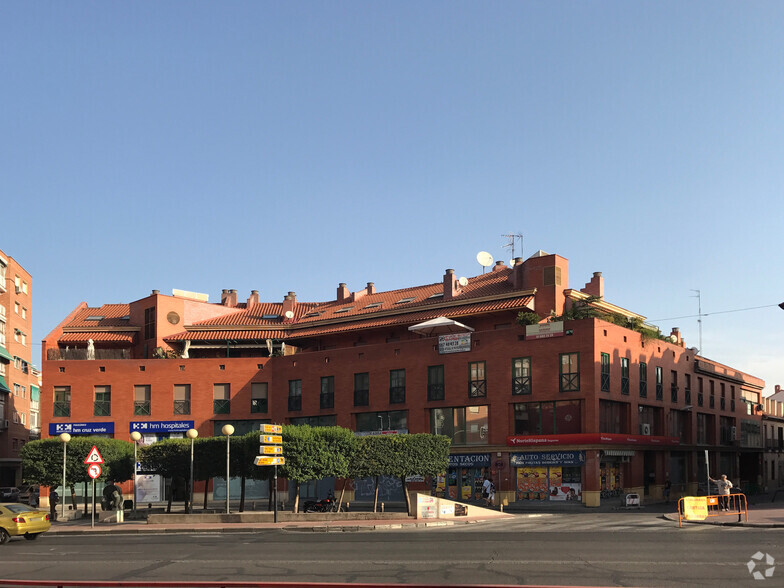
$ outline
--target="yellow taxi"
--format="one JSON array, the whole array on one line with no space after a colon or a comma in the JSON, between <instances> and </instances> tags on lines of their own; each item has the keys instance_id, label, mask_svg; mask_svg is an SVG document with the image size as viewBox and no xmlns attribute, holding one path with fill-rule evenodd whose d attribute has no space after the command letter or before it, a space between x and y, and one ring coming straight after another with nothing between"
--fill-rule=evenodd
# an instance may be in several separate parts
<instances>
[{"instance_id":1,"label":"yellow taxi","mask_svg":"<svg viewBox=\"0 0 784 588\"><path fill-rule=\"evenodd\" d=\"M0 544L7 543L12 536L23 536L28 540L34 540L42 533L50 529L51 525L49 513L32 508L28 505L20 503L0 503Z\"/></svg>"}]
</instances>

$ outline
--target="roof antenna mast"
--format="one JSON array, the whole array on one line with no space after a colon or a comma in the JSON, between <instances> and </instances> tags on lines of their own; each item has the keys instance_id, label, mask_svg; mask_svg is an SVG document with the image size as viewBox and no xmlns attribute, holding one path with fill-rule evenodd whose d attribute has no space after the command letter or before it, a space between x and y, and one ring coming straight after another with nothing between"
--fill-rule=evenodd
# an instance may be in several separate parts
<instances>
[{"instance_id":1,"label":"roof antenna mast","mask_svg":"<svg viewBox=\"0 0 784 588\"><path fill-rule=\"evenodd\" d=\"M690 291L696 292L696 295L692 296L698 298L698 316L699 338L699 351L700 355L704 356L702 349L702 317L704 316L701 311L701 294L700 290L693 289Z\"/></svg>"},{"instance_id":2,"label":"roof antenna mast","mask_svg":"<svg viewBox=\"0 0 784 588\"><path fill-rule=\"evenodd\" d=\"M512 259L510 263L510 267L514 266L514 261L516 257L515 252L515 239L519 239L520 245L520 256L523 257L523 235L519 233L515 234L503 234L502 237L508 238L508 242L503 246L506 249L511 249Z\"/></svg>"}]
</instances>

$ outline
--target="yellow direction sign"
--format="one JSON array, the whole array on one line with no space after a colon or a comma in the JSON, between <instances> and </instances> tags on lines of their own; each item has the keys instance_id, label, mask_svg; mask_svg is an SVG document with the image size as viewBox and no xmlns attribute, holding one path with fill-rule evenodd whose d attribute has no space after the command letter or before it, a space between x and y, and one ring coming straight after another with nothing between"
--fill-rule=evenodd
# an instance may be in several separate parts
<instances>
[{"instance_id":1,"label":"yellow direction sign","mask_svg":"<svg viewBox=\"0 0 784 588\"><path fill-rule=\"evenodd\" d=\"M271 444L282 444L282 436L278 435L260 435L259 439L260 443Z\"/></svg>"},{"instance_id":2,"label":"yellow direction sign","mask_svg":"<svg viewBox=\"0 0 784 588\"><path fill-rule=\"evenodd\" d=\"M707 498L705 497L683 497L684 513L684 518L687 520L703 520L708 517Z\"/></svg>"},{"instance_id":3,"label":"yellow direction sign","mask_svg":"<svg viewBox=\"0 0 784 588\"><path fill-rule=\"evenodd\" d=\"M272 456L268 457L264 456L257 456L254 461L254 465L258 466L281 465L285 465L285 458L281 456Z\"/></svg>"},{"instance_id":4,"label":"yellow direction sign","mask_svg":"<svg viewBox=\"0 0 784 588\"><path fill-rule=\"evenodd\" d=\"M260 427L260 432L268 434L282 434L282 425L265 424L261 424Z\"/></svg>"},{"instance_id":5,"label":"yellow direction sign","mask_svg":"<svg viewBox=\"0 0 784 588\"><path fill-rule=\"evenodd\" d=\"M282 454L282 446L276 445L261 445L259 448L259 452L263 454L274 454L272 455Z\"/></svg>"}]
</instances>

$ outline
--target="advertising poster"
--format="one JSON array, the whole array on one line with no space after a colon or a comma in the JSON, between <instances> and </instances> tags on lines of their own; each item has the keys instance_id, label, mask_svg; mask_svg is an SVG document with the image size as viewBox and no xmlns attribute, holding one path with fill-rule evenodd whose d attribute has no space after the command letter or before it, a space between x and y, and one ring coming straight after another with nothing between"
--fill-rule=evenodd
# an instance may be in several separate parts
<instances>
[{"instance_id":1,"label":"advertising poster","mask_svg":"<svg viewBox=\"0 0 784 588\"><path fill-rule=\"evenodd\" d=\"M163 501L161 492L162 482L160 475L136 475L136 493L138 504L159 502Z\"/></svg>"},{"instance_id":2,"label":"advertising poster","mask_svg":"<svg viewBox=\"0 0 784 588\"><path fill-rule=\"evenodd\" d=\"M517 481L518 499L545 499L548 493L547 474L547 467L523 467L517 469Z\"/></svg>"}]
</instances>

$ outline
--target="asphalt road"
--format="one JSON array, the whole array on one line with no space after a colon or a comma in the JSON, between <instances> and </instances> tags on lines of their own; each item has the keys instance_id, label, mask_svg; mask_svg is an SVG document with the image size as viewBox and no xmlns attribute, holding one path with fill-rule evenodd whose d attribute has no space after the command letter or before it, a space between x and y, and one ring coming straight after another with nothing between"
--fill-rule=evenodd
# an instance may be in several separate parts
<instances>
[{"instance_id":1,"label":"asphalt road","mask_svg":"<svg viewBox=\"0 0 784 588\"><path fill-rule=\"evenodd\" d=\"M0 547L0 579L192 581L380 582L445 584L449 585L490 583L584 586L765 586L784 585L784 567L766 582L754 581L746 564L758 550L784 563L784 529L765 529L700 526L677 528L677 524L646 514L599 514L520 516L514 520L428 529L318 533L307 531L267 530L250 533L44 536L34 542L16 540Z\"/></svg>"}]
</instances>

